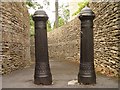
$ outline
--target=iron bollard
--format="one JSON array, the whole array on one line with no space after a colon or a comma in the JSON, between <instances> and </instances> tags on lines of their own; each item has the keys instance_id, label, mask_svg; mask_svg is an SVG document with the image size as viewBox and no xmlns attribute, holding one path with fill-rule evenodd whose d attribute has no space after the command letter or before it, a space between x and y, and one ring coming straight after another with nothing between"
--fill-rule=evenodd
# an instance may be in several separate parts
<instances>
[{"instance_id":1,"label":"iron bollard","mask_svg":"<svg viewBox=\"0 0 120 90\"><path fill-rule=\"evenodd\" d=\"M93 19L95 18L95 14L94 13L91 9L86 6L86 7L82 9L80 13L79 18L81 21L81 43L80 47L81 45L80 54L80 64L78 78L78 83L87 84L95 84L96 82L96 76L94 66L94 50L93 35Z\"/></svg>"},{"instance_id":2,"label":"iron bollard","mask_svg":"<svg viewBox=\"0 0 120 90\"><path fill-rule=\"evenodd\" d=\"M32 17L35 23L35 63L36 61L35 66L34 81L35 84L40 85L38 84L48 85L52 84L52 76L50 70L49 61L48 50L47 35L47 30L46 25L48 18L48 17L45 11L41 10L38 10L34 13L33 17Z\"/></svg>"}]
</instances>

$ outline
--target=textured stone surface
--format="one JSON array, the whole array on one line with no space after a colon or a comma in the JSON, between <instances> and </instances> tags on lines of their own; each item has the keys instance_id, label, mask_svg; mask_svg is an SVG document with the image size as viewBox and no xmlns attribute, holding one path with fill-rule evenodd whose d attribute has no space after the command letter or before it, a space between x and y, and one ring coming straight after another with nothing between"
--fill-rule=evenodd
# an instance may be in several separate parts
<instances>
[{"instance_id":1,"label":"textured stone surface","mask_svg":"<svg viewBox=\"0 0 120 90\"><path fill-rule=\"evenodd\" d=\"M75 60L79 61L80 49L79 51L80 41L80 22L78 18L74 19L76 20L73 20L67 24L62 27L58 28L58 29L48 33L48 41L49 45L48 43L49 49L49 56L50 58L54 58L58 60Z\"/></svg>"},{"instance_id":2,"label":"textured stone surface","mask_svg":"<svg viewBox=\"0 0 120 90\"><path fill-rule=\"evenodd\" d=\"M35 40L34 36L31 36L30 39L30 44L31 42L30 46L31 44L30 48L31 60L33 62L35 62Z\"/></svg>"},{"instance_id":3,"label":"textured stone surface","mask_svg":"<svg viewBox=\"0 0 120 90\"><path fill-rule=\"evenodd\" d=\"M90 5L93 11L95 12L96 16L95 20L94 21L94 48L95 48L94 52L96 67L96 71L98 71L105 74L109 76L118 76L119 67L118 65L120 61L120 25L119 27L120 23L120 2L115 2L117 3L91 3Z\"/></svg>"},{"instance_id":4,"label":"textured stone surface","mask_svg":"<svg viewBox=\"0 0 120 90\"><path fill-rule=\"evenodd\" d=\"M2 17L1 23L2 21L2 50L0 55L2 55L2 73L5 74L6 74L18 69L21 69L29 65L30 63L30 46L29 29L29 15L26 7L24 3L16 2L4 2L6 3L1 3L1 9Z\"/></svg>"},{"instance_id":5,"label":"textured stone surface","mask_svg":"<svg viewBox=\"0 0 120 90\"><path fill-rule=\"evenodd\" d=\"M119 68L118 65L120 61L120 22L120 3L116 2L118 3L90 3L90 6L95 13L96 14L96 18L94 20L94 57L95 61L96 71L109 76L118 76L118 72ZM62 27L48 33L49 52L49 57L54 59L63 60L75 60L79 62L80 54L79 50L80 48L80 23L79 19L76 18L70 22Z\"/></svg>"}]
</instances>

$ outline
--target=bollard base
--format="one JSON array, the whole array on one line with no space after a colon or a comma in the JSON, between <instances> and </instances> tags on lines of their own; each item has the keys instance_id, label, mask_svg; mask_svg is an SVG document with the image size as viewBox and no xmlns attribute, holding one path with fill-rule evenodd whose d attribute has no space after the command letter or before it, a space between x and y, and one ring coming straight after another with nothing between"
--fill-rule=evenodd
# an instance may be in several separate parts
<instances>
[{"instance_id":1,"label":"bollard base","mask_svg":"<svg viewBox=\"0 0 120 90\"><path fill-rule=\"evenodd\" d=\"M94 68L94 63L90 62L83 62L85 63L81 63L80 66L80 70L78 76L78 83L87 84L96 84L96 76Z\"/></svg>"},{"instance_id":2,"label":"bollard base","mask_svg":"<svg viewBox=\"0 0 120 90\"><path fill-rule=\"evenodd\" d=\"M94 75L80 75L80 72L78 75L78 83L81 84L87 85L92 84L96 84L96 76Z\"/></svg>"},{"instance_id":3,"label":"bollard base","mask_svg":"<svg viewBox=\"0 0 120 90\"><path fill-rule=\"evenodd\" d=\"M34 80L34 84L38 85L42 84L43 85L51 85L52 83L52 75L43 75L45 76L35 77Z\"/></svg>"}]
</instances>

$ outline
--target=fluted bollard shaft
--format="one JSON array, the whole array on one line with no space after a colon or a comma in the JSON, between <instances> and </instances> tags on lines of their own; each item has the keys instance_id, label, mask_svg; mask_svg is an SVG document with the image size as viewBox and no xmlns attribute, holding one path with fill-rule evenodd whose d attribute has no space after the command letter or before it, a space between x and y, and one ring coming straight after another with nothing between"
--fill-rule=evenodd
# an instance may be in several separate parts
<instances>
[{"instance_id":1,"label":"fluted bollard shaft","mask_svg":"<svg viewBox=\"0 0 120 90\"><path fill-rule=\"evenodd\" d=\"M94 50L93 35L93 19L95 18L95 14L94 13L90 8L86 7L82 9L80 13L79 18L81 22L81 41L80 48L81 46L80 51L80 64L78 78L78 82L84 84L95 84L96 82L96 76L94 66Z\"/></svg>"},{"instance_id":2,"label":"fluted bollard shaft","mask_svg":"<svg viewBox=\"0 0 120 90\"><path fill-rule=\"evenodd\" d=\"M47 30L46 25L48 18L48 17L45 11L41 10L39 10L35 12L33 16L33 18L35 26L35 68L34 79L34 83L38 85L41 84L45 85L49 85L52 84L52 76L50 70L49 62L48 49L47 34Z\"/></svg>"}]
</instances>

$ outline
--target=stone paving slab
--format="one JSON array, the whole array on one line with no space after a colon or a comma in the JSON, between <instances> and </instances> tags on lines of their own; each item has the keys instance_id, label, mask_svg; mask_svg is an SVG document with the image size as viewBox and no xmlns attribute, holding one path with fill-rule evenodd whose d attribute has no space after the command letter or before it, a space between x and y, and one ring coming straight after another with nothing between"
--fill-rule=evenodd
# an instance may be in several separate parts
<instances>
[{"instance_id":1,"label":"stone paving slab","mask_svg":"<svg viewBox=\"0 0 120 90\"><path fill-rule=\"evenodd\" d=\"M97 84L93 85L82 85L76 84L72 85L68 85L68 82L72 80L77 80L78 70L79 72L79 65L78 63L65 61L50 60L51 71L52 73L53 81L53 85L43 86L45 85L36 85L33 83L34 71L34 65L29 68L27 68L23 70L19 70L12 73L8 75L4 75L2 78L2 87L5 88L118 88L118 80L114 78L110 78L102 75L98 75L96 76L97 78Z\"/></svg>"}]
</instances>

